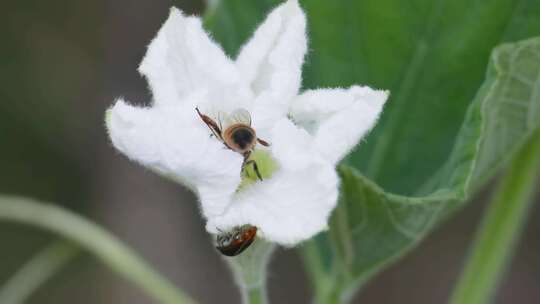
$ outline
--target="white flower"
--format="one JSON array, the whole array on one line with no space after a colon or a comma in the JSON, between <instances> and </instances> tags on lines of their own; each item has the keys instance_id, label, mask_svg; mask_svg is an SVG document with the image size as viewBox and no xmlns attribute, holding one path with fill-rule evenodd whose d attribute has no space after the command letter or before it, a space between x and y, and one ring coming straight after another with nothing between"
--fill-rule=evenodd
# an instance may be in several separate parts
<instances>
[{"instance_id":1,"label":"white flower","mask_svg":"<svg viewBox=\"0 0 540 304\"><path fill-rule=\"evenodd\" d=\"M218 45L203 31L200 18L184 16L179 10L172 9L168 19L150 45L139 70L147 79L153 94L153 106L144 108L131 106L121 99L108 111L107 126L114 146L131 159L187 185L198 194L209 233L215 233L246 224L258 227L259 236L284 245L292 245L309 238L326 228L329 215L337 203L339 180L334 167L374 125L389 93L359 86L348 88L310 90L299 94L301 83L301 70L307 47L305 15L296 0L290 0L273 10L242 49L236 61L229 59ZM196 106L203 112L218 120L216 113L229 112L239 108L246 109L251 115L253 127L258 137L269 142L271 147L256 146L257 150L267 151L277 163L277 169L271 177L239 189L243 156L227 148L215 137L210 137L210 131L194 110Z\"/></svg>"}]
</instances>

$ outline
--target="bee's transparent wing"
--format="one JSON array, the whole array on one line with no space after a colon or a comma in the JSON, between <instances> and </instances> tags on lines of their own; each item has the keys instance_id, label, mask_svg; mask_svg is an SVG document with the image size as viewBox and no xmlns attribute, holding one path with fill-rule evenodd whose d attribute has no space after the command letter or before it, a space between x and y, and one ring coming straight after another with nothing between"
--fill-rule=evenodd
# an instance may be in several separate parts
<instances>
[{"instance_id":1,"label":"bee's transparent wing","mask_svg":"<svg viewBox=\"0 0 540 304\"><path fill-rule=\"evenodd\" d=\"M251 124L251 117L250 113L246 110L241 108L233 110L230 114L229 112L228 114L221 112L219 113L218 118L221 124L222 130L226 129L230 126L236 124L244 124L250 126Z\"/></svg>"}]
</instances>

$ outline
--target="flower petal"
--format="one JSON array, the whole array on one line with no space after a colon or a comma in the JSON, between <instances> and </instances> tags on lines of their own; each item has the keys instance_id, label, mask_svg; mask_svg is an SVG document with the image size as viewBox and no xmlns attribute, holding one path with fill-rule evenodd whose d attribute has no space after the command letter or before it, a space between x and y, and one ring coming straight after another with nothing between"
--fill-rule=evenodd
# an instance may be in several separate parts
<instances>
[{"instance_id":1,"label":"flower petal","mask_svg":"<svg viewBox=\"0 0 540 304\"><path fill-rule=\"evenodd\" d=\"M206 203L202 205L203 212L206 217L210 217L222 214L227 207L240 181L240 170L243 159L241 155L225 148L223 144L213 137L197 115L193 108L180 106L168 107L139 108L128 105L122 100L118 100L114 106L107 112L106 122L110 137L115 147L131 159L178 181L199 192L201 199Z\"/></svg>"},{"instance_id":2,"label":"flower petal","mask_svg":"<svg viewBox=\"0 0 540 304\"><path fill-rule=\"evenodd\" d=\"M301 170L307 168L315 163L325 162L324 161L319 153L313 151L313 139L311 135L303 129L296 126L288 119L283 119L277 122L271 133L271 152L273 156L277 161L279 167L288 170Z\"/></svg>"},{"instance_id":3,"label":"flower petal","mask_svg":"<svg viewBox=\"0 0 540 304\"><path fill-rule=\"evenodd\" d=\"M278 171L274 177L256 184L242 192L234 199L226 213L222 216L210 218L207 224L207 230L214 233L220 230L225 231L246 224L250 224L258 228L261 236L270 241L289 246L308 239L327 228L328 219L337 202L338 192L338 178L334 169L328 165L321 164L309 167L299 171L285 170Z\"/></svg>"},{"instance_id":4,"label":"flower petal","mask_svg":"<svg viewBox=\"0 0 540 304\"><path fill-rule=\"evenodd\" d=\"M368 87L354 86L348 89L324 89L306 91L294 100L290 109L290 113L295 122L301 125L314 135L314 147L324 155L327 160L333 163L339 162L375 124L383 108L384 103L388 97L388 92L374 90Z\"/></svg>"},{"instance_id":5,"label":"flower petal","mask_svg":"<svg viewBox=\"0 0 540 304\"><path fill-rule=\"evenodd\" d=\"M275 121L285 114L290 101L298 92L301 85L301 76L302 66L307 48L306 25L306 17L296 0L289 0L272 11L263 23L258 28L251 39L242 49L237 59L236 63L242 74L250 84L257 97L255 104L254 115L255 123L265 128L271 120Z\"/></svg>"},{"instance_id":6,"label":"flower petal","mask_svg":"<svg viewBox=\"0 0 540 304\"><path fill-rule=\"evenodd\" d=\"M199 18L183 16L182 12L173 7L167 20L149 46L147 53L138 70L148 79L154 96L155 105L177 104L185 99L186 95L191 94L195 91L201 91L210 95L209 100L225 104L223 110L227 110L227 103L249 101L252 97L248 87L241 82L238 70L234 64L225 54L218 44L211 40L203 29Z\"/></svg>"}]
</instances>

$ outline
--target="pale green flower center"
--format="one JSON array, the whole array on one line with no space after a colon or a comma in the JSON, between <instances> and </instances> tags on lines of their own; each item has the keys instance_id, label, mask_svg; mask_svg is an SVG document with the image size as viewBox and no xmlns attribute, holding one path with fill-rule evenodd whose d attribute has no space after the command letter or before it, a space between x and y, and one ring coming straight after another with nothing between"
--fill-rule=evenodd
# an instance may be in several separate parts
<instances>
[{"instance_id":1,"label":"pale green flower center","mask_svg":"<svg viewBox=\"0 0 540 304\"><path fill-rule=\"evenodd\" d=\"M260 173L263 180L269 179L272 175L278 168L278 164L268 151L262 150L254 150L251 154L249 159L255 161L258 167ZM242 174L242 178L241 182L238 187L237 192L239 192L245 189L249 186L259 181L254 169L253 165L247 165Z\"/></svg>"}]
</instances>

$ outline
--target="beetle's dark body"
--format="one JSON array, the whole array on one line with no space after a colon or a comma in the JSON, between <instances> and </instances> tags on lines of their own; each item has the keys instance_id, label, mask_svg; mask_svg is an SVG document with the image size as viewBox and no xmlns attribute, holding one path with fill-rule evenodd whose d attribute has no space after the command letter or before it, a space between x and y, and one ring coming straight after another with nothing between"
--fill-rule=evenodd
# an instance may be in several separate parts
<instances>
[{"instance_id":1,"label":"beetle's dark body","mask_svg":"<svg viewBox=\"0 0 540 304\"><path fill-rule=\"evenodd\" d=\"M223 255L230 256L235 256L241 253L252 244L255 239L257 231L256 227L249 225L245 225L243 226L234 228L231 232L223 233L218 235L216 239L216 247Z\"/></svg>"}]
</instances>

